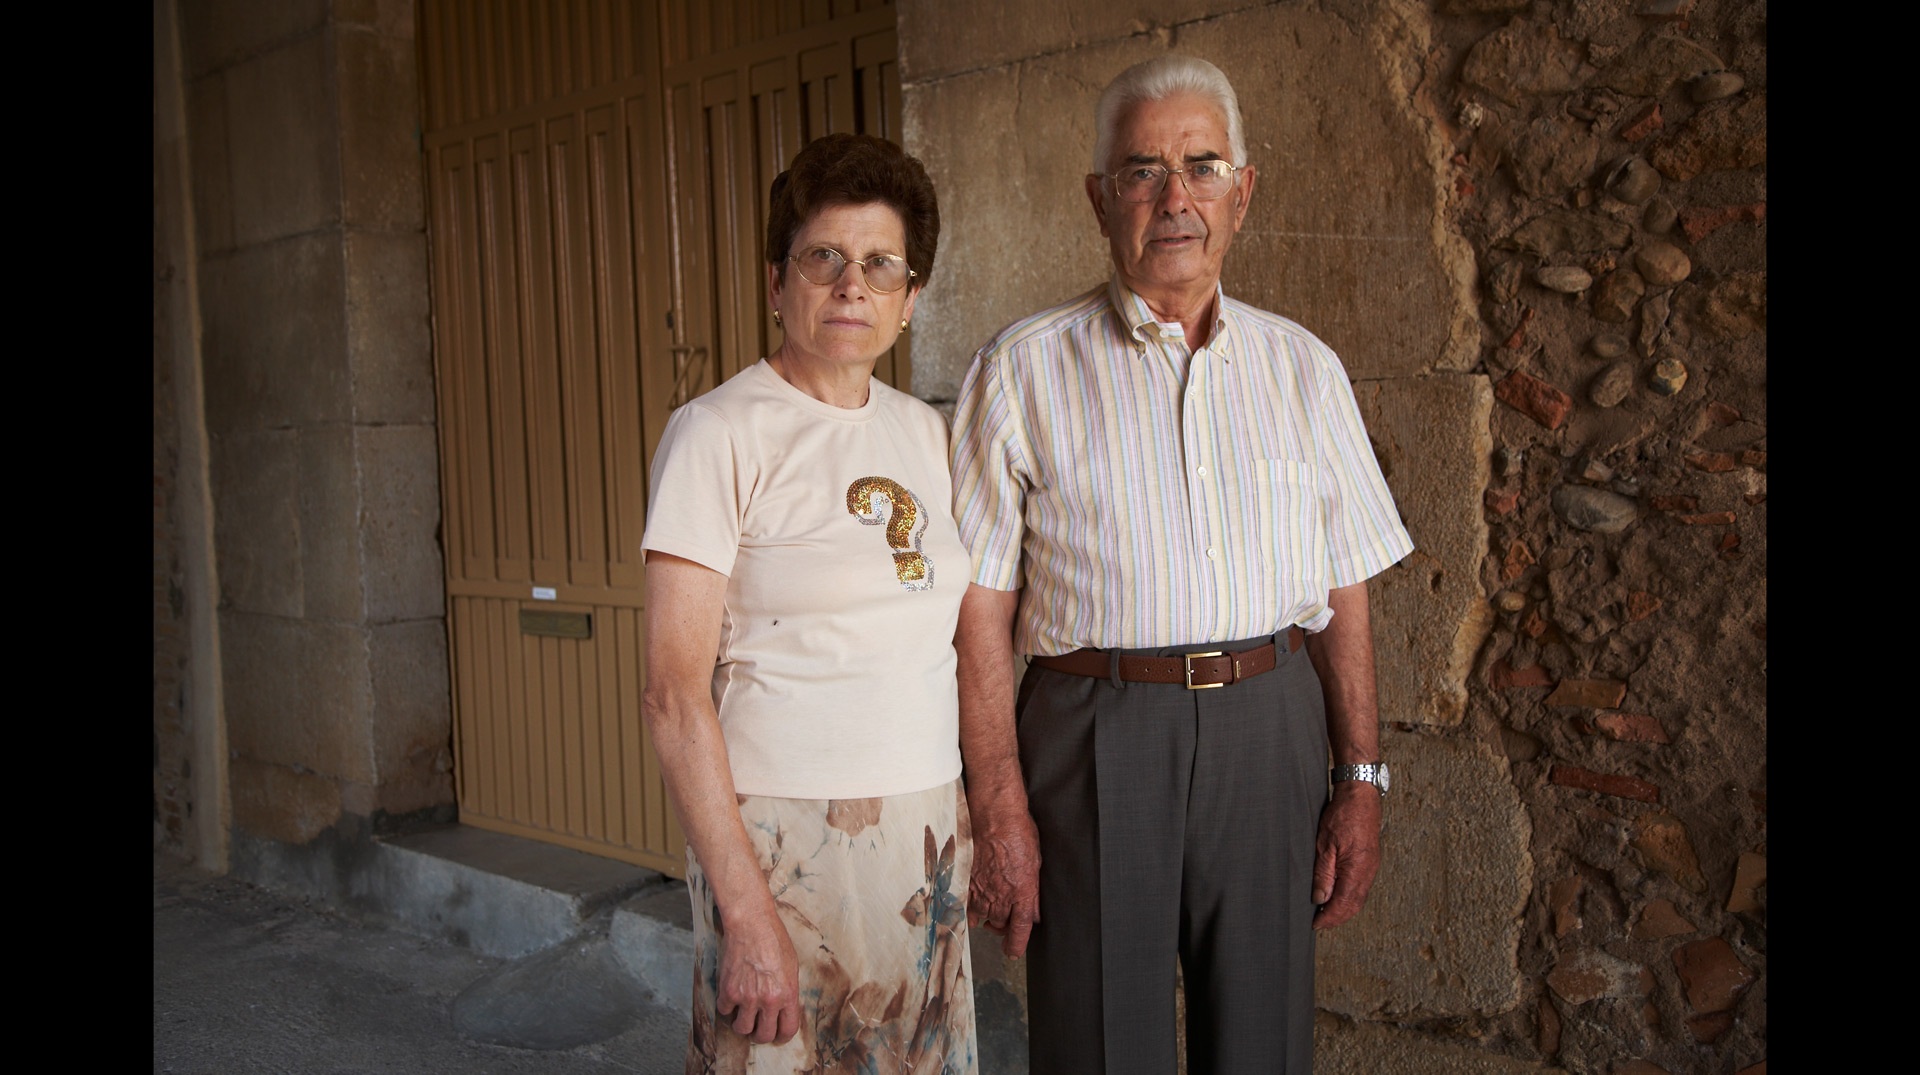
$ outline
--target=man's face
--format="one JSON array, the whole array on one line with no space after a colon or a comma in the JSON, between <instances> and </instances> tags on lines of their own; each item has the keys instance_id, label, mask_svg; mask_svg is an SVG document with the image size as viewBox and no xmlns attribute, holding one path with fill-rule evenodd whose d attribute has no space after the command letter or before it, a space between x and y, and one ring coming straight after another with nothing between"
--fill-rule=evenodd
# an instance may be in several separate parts
<instances>
[{"instance_id":1,"label":"man's face","mask_svg":"<svg viewBox=\"0 0 1920 1075\"><path fill-rule=\"evenodd\" d=\"M1164 189L1154 201L1137 203L1121 200L1107 179L1090 175L1085 184L1103 235L1108 238L1114 263L1125 284L1145 298L1215 286L1233 235L1242 225L1254 186L1254 169L1249 166L1239 170L1235 187L1225 196L1203 202L1192 198L1179 175L1169 175ZM1131 164L1153 164L1181 169L1198 160L1231 160L1224 117L1213 103L1199 96L1184 95L1136 105L1121 118L1107 172L1114 173Z\"/></svg>"}]
</instances>

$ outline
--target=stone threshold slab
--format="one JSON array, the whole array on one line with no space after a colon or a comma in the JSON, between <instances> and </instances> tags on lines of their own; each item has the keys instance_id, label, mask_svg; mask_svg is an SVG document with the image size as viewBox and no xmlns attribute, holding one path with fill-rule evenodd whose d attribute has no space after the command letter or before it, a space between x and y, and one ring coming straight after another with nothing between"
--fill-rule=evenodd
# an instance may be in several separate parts
<instances>
[{"instance_id":1,"label":"stone threshold slab","mask_svg":"<svg viewBox=\"0 0 1920 1075\"><path fill-rule=\"evenodd\" d=\"M684 904L684 886L657 871L526 838L466 826L450 825L396 836L374 839L375 852L354 895L371 901L376 909L410 928L454 941L487 955L515 958L555 945L586 930L594 916L637 895L667 886L677 888Z\"/></svg>"},{"instance_id":2,"label":"stone threshold slab","mask_svg":"<svg viewBox=\"0 0 1920 1075\"><path fill-rule=\"evenodd\" d=\"M620 968L673 1010L690 1012L693 958L691 912L685 883L653 870L522 837L453 824L392 836L355 840L324 838L299 846L241 833L235 835L233 874L267 888L314 897L348 912L504 959L518 960L583 935L610 945Z\"/></svg>"}]
</instances>

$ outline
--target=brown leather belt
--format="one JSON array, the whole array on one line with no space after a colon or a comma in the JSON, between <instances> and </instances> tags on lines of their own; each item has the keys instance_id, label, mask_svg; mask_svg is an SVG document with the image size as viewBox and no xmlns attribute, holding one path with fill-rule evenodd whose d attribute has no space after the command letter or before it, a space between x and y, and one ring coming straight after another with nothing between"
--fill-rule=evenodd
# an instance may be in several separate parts
<instances>
[{"instance_id":1,"label":"brown leather belt","mask_svg":"<svg viewBox=\"0 0 1920 1075\"><path fill-rule=\"evenodd\" d=\"M1230 653L1211 651L1168 657L1120 655L1118 659L1118 676L1122 681L1182 685L1189 689L1202 689L1227 686L1272 670L1277 664L1276 646L1270 643L1253 649ZM1083 648L1063 655L1032 657L1032 663L1051 670L1095 678L1111 678L1115 671L1113 656L1109 651ZM1286 632L1288 653L1298 652L1304 642L1304 630L1291 625Z\"/></svg>"}]
</instances>

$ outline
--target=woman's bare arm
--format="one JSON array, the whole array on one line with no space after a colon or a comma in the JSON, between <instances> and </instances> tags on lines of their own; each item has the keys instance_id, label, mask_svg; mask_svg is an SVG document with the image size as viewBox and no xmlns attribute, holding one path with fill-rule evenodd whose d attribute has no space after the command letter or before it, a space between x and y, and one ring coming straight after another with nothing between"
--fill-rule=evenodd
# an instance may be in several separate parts
<instances>
[{"instance_id":1,"label":"woman's bare arm","mask_svg":"<svg viewBox=\"0 0 1920 1075\"><path fill-rule=\"evenodd\" d=\"M711 679L718 646L727 576L683 558L651 551L646 554L645 653L647 667L642 709L670 795L725 922L719 978L718 1009L722 1015L733 1013L733 1029L759 1043L789 1041L799 1027L797 958L741 821L726 749L711 697Z\"/></svg>"}]
</instances>

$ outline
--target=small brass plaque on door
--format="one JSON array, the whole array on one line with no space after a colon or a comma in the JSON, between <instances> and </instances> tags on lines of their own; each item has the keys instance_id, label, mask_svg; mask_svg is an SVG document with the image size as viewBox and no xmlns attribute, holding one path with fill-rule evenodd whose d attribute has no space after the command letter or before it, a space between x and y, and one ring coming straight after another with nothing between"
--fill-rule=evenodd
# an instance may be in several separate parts
<instances>
[{"instance_id":1,"label":"small brass plaque on door","mask_svg":"<svg viewBox=\"0 0 1920 1075\"><path fill-rule=\"evenodd\" d=\"M519 610L519 624L522 634L588 640L591 636L591 618L589 613L525 609Z\"/></svg>"}]
</instances>

